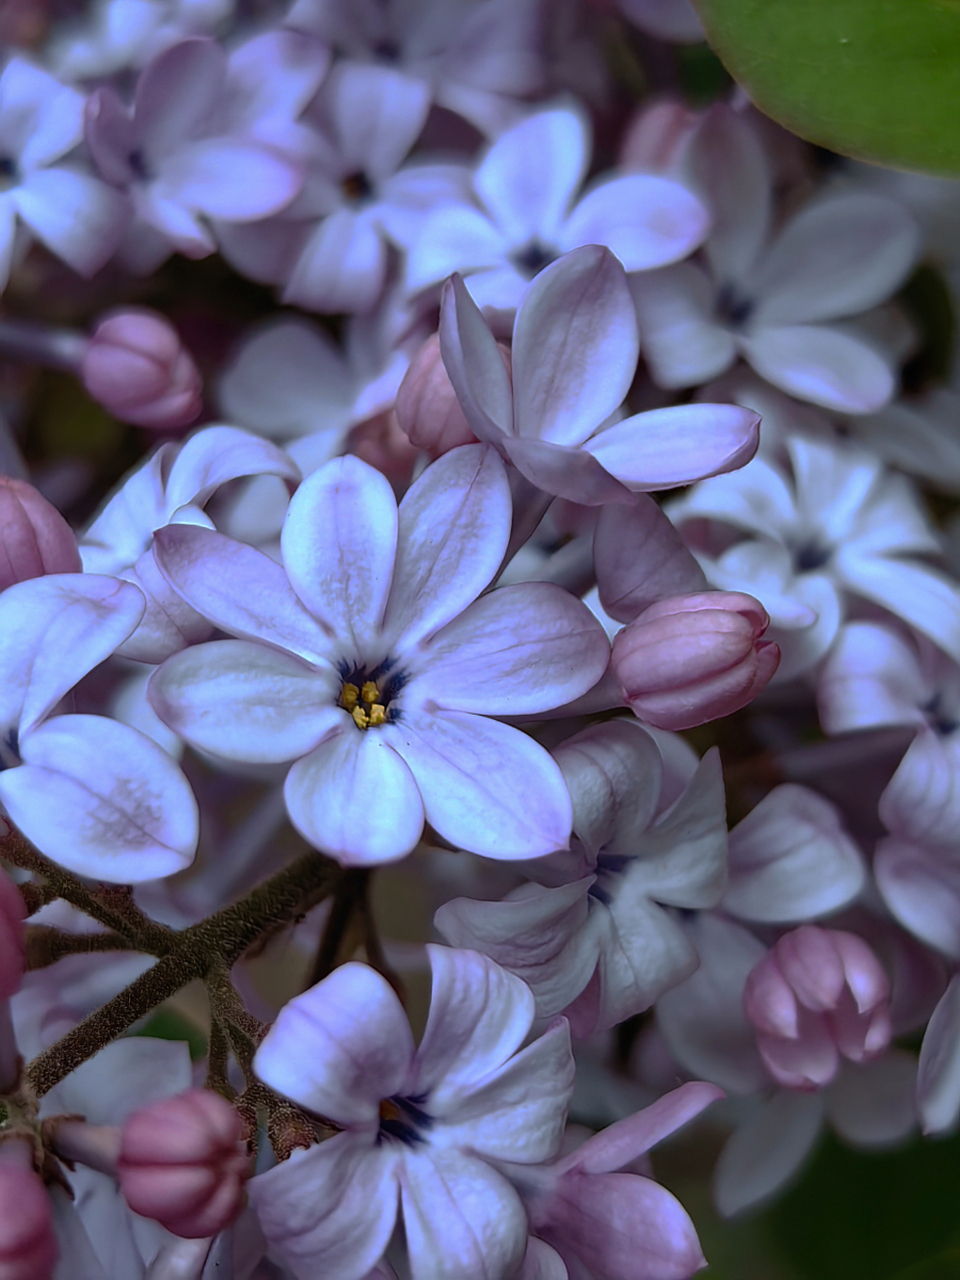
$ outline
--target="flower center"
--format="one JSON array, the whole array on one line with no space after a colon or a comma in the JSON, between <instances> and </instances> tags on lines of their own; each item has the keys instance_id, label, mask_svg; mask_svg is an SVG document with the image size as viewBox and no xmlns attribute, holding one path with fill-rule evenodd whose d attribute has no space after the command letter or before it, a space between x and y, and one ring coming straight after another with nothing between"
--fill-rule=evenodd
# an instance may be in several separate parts
<instances>
[{"instance_id":1,"label":"flower center","mask_svg":"<svg viewBox=\"0 0 960 1280\"><path fill-rule=\"evenodd\" d=\"M20 177L18 166L16 162L12 157L5 155L0 155L0 191L6 191L19 183Z\"/></svg>"},{"instance_id":2,"label":"flower center","mask_svg":"<svg viewBox=\"0 0 960 1280\"><path fill-rule=\"evenodd\" d=\"M19 751L18 733L15 726L0 738L0 771L20 765L22 761Z\"/></svg>"},{"instance_id":3,"label":"flower center","mask_svg":"<svg viewBox=\"0 0 960 1280\"><path fill-rule=\"evenodd\" d=\"M716 308L719 319L734 328L739 328L746 324L754 310L754 304L752 300L739 293L731 284L724 284L717 297Z\"/></svg>"},{"instance_id":4,"label":"flower center","mask_svg":"<svg viewBox=\"0 0 960 1280\"><path fill-rule=\"evenodd\" d=\"M394 701L406 682L406 677L402 672L393 670L393 660L388 660L371 670L363 668L341 669L342 682L338 705L349 713L358 729L363 730L394 722L400 718L400 710Z\"/></svg>"},{"instance_id":5,"label":"flower center","mask_svg":"<svg viewBox=\"0 0 960 1280\"><path fill-rule=\"evenodd\" d=\"M347 200L352 203L359 203L370 198L373 193L373 188L365 173L358 171L344 177L341 182L341 189Z\"/></svg>"},{"instance_id":6,"label":"flower center","mask_svg":"<svg viewBox=\"0 0 960 1280\"><path fill-rule=\"evenodd\" d=\"M556 259L557 253L535 238L511 255L511 259L518 272L528 279L532 279L542 270Z\"/></svg>"},{"instance_id":7,"label":"flower center","mask_svg":"<svg viewBox=\"0 0 960 1280\"><path fill-rule=\"evenodd\" d=\"M396 1139L409 1147L425 1141L423 1130L429 1129L433 1122L432 1117L422 1110L421 1105L426 1099L426 1095L418 1095L410 1098L395 1096L382 1100L379 1107L380 1123L378 1141L386 1136Z\"/></svg>"}]
</instances>

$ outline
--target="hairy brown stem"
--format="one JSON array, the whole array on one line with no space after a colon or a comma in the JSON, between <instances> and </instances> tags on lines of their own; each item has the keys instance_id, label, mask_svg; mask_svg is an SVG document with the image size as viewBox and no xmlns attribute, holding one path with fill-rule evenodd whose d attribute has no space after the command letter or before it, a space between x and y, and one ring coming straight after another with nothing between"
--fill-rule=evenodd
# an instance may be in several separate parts
<instances>
[{"instance_id":1,"label":"hairy brown stem","mask_svg":"<svg viewBox=\"0 0 960 1280\"><path fill-rule=\"evenodd\" d=\"M31 971L47 967L67 955L115 951L129 951L134 949L128 940L116 933L94 933L76 934L64 932L56 928L40 925L33 925L26 928L26 969Z\"/></svg>"}]
</instances>

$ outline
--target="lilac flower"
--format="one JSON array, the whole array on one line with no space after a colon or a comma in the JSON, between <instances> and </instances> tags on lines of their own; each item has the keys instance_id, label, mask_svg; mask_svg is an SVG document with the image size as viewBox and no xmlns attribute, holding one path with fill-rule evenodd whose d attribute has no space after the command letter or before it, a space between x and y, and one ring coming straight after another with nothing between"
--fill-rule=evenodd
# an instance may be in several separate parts
<instances>
[{"instance_id":1,"label":"lilac flower","mask_svg":"<svg viewBox=\"0 0 960 1280\"><path fill-rule=\"evenodd\" d=\"M124 197L68 160L61 162L83 141L83 95L17 55L8 60L0 77L0 289L5 288L11 272L16 229L20 223L75 270L86 276L94 275L118 246L128 214Z\"/></svg>"},{"instance_id":2,"label":"lilac flower","mask_svg":"<svg viewBox=\"0 0 960 1280\"><path fill-rule=\"evenodd\" d=\"M894 391L894 376L888 360L872 342L838 322L884 302L902 281L915 260L919 245L918 227L905 208L884 196L857 192L828 195L809 203L771 239L772 181L769 164L750 125L727 107L716 106L708 113L690 146L686 167L696 189L702 190L713 216L713 227L705 245L706 268L689 262L632 278L646 357L656 382L670 388L698 385L726 370L741 354L763 378L798 398L848 413L868 413L885 405Z\"/></svg>"},{"instance_id":3,"label":"lilac flower","mask_svg":"<svg viewBox=\"0 0 960 1280\"><path fill-rule=\"evenodd\" d=\"M598 181L580 200L575 199L589 164L589 126L584 114L570 107L538 112L499 136L473 175L474 200L440 207L426 219L407 259L407 284L416 291L459 271L466 279L467 288L477 304L515 310L534 276L562 253L586 244L606 245L630 273L664 266L686 256L701 243L708 230L708 213L692 193L677 181L651 174L627 174Z\"/></svg>"},{"instance_id":4,"label":"lilac flower","mask_svg":"<svg viewBox=\"0 0 960 1280\"><path fill-rule=\"evenodd\" d=\"M237 92L226 52L213 41L197 38L180 42L153 59L138 79L132 110L128 111L116 93L108 87L97 90L87 103L86 140L100 172L111 183L128 189L138 217L186 256L202 257L216 250L216 243L204 219L244 222L264 218L289 204L304 183L301 165L272 144L256 137L231 96Z\"/></svg>"},{"instance_id":5,"label":"lilac flower","mask_svg":"<svg viewBox=\"0 0 960 1280\"><path fill-rule=\"evenodd\" d=\"M660 39L681 43L695 43L706 38L696 10L689 0L617 0L617 7L624 16L642 30Z\"/></svg>"},{"instance_id":6,"label":"lilac flower","mask_svg":"<svg viewBox=\"0 0 960 1280\"><path fill-rule=\"evenodd\" d=\"M604 672L610 651L602 630L579 600L548 584L520 584L478 597L497 572L510 535L511 505L506 472L493 450L478 444L455 449L428 468L398 508L386 478L354 457L335 459L306 479L291 503L282 536L283 570L262 554L206 529L170 526L156 537L161 570L189 604L240 641L213 642L171 658L152 679L150 696L157 713L191 743L223 759L257 762L295 761L284 787L291 820L309 841L347 863L374 863L402 857L417 844L425 819L446 839L462 848L496 857L537 856L566 845L570 834L571 804L558 767L530 737L488 716L536 715L586 691Z\"/></svg>"},{"instance_id":7,"label":"lilac flower","mask_svg":"<svg viewBox=\"0 0 960 1280\"><path fill-rule=\"evenodd\" d=\"M112 75L130 67L141 68L152 57L187 37L210 34L233 10L235 0L97 0L86 22L55 28L48 52L57 73L68 79L92 79Z\"/></svg>"},{"instance_id":8,"label":"lilac flower","mask_svg":"<svg viewBox=\"0 0 960 1280\"><path fill-rule=\"evenodd\" d=\"M513 329L512 386L494 337L463 284L456 276L446 287L441 313L441 352L464 413L476 436L493 444L532 484L549 493L590 505L630 501L630 491L662 489L689 483L698 477L742 466L756 451L758 417L750 411L728 405L688 405L656 410L611 422L633 381L638 355L638 339L623 268L609 251L595 245L574 250L543 271L530 286L518 311Z\"/></svg>"},{"instance_id":9,"label":"lilac flower","mask_svg":"<svg viewBox=\"0 0 960 1280\"><path fill-rule=\"evenodd\" d=\"M416 1049L404 1010L386 980L365 965L350 962L284 1007L256 1054L253 1069L271 1088L337 1124L343 1131L251 1181L248 1187L268 1239L301 1279L334 1273L342 1280L362 1280L383 1255L401 1212L412 1280L509 1280L520 1265L526 1245L528 1221L519 1197L498 1166L503 1161L529 1166L552 1158L559 1146L575 1071L566 1024L561 1020L524 1049L534 1014L533 998L523 983L477 953L428 946L433 979L429 1018L420 1045Z\"/></svg>"},{"instance_id":10,"label":"lilac flower","mask_svg":"<svg viewBox=\"0 0 960 1280\"><path fill-rule=\"evenodd\" d=\"M147 599L147 609L138 626L116 652L141 662L158 662L193 642L207 638L213 628L169 587L157 568L153 545L154 532L170 523L214 526L202 508L217 489L231 480L250 475L271 475L291 486L300 478L298 468L282 450L247 432L223 425L203 428L181 444L166 443L121 482L81 537L80 552L85 571L122 577L136 583Z\"/></svg>"},{"instance_id":11,"label":"lilac flower","mask_svg":"<svg viewBox=\"0 0 960 1280\"><path fill-rule=\"evenodd\" d=\"M190 864L197 844L197 806L186 780L166 752L136 730L96 715L52 715L61 699L82 677L107 658L135 628L144 609L143 595L131 585L100 575L51 575L16 584L0 595L0 690L0 801L14 823L41 852L69 869L96 879L132 883L172 874Z\"/></svg>"}]
</instances>

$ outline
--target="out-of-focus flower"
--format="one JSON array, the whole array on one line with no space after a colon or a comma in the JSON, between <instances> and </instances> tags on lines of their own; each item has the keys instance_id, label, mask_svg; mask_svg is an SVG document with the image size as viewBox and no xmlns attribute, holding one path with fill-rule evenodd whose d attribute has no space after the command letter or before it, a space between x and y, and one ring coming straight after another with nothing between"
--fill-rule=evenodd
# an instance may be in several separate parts
<instances>
[{"instance_id":1,"label":"out-of-focus flower","mask_svg":"<svg viewBox=\"0 0 960 1280\"><path fill-rule=\"evenodd\" d=\"M202 388L199 374L191 357L173 326L160 315L146 310L125 310L106 317L97 324L83 357L82 378L88 393L115 416L126 422L163 431L184 427L198 416L202 403Z\"/></svg>"},{"instance_id":2,"label":"out-of-focus flower","mask_svg":"<svg viewBox=\"0 0 960 1280\"><path fill-rule=\"evenodd\" d=\"M18 221L82 276L94 275L118 246L129 213L123 196L73 163L59 163L83 141L83 95L17 55L8 60L0 77L0 290L6 286L11 271Z\"/></svg>"},{"instance_id":3,"label":"out-of-focus flower","mask_svg":"<svg viewBox=\"0 0 960 1280\"><path fill-rule=\"evenodd\" d=\"M825 196L808 204L771 239L772 176L759 139L750 124L726 106L715 106L708 112L687 152L687 175L708 203L714 223L704 246L707 269L689 262L632 277L645 355L654 378L661 386L673 388L702 384L728 369L741 354L763 378L798 398L848 413L869 413L889 402L895 387L891 360L871 340L839 322L886 301L909 272L919 250L919 230L909 212L895 201L870 193L852 192Z\"/></svg>"},{"instance_id":4,"label":"out-of-focus flower","mask_svg":"<svg viewBox=\"0 0 960 1280\"><path fill-rule=\"evenodd\" d=\"M613 643L612 667L627 703L639 718L661 729L682 730L731 713L746 705L763 689L775 672L780 657L777 645L760 640L769 623L768 615L754 598L741 593L707 592L694 595L670 597L651 605L617 634Z\"/></svg>"},{"instance_id":5,"label":"out-of-focus flower","mask_svg":"<svg viewBox=\"0 0 960 1280\"><path fill-rule=\"evenodd\" d=\"M708 230L708 212L692 192L677 181L651 173L628 173L594 183L588 193L574 202L589 164L590 140L585 114L570 107L536 113L498 137L474 175L475 201L443 205L425 220L407 258L407 284L414 292L460 271L473 298L481 306L516 309L532 280L545 266L572 249L589 244L607 246L629 272L661 267L687 256L700 244Z\"/></svg>"},{"instance_id":6,"label":"out-of-focus flower","mask_svg":"<svg viewBox=\"0 0 960 1280\"><path fill-rule=\"evenodd\" d=\"M244 1184L250 1160L242 1145L243 1127L236 1110L224 1099L207 1089L197 1089L155 1102L130 1116L123 1126L117 1171L121 1192L133 1211L156 1220L177 1235L190 1238L209 1237L224 1229L239 1213L244 1203Z\"/></svg>"},{"instance_id":7,"label":"out-of-focus flower","mask_svg":"<svg viewBox=\"0 0 960 1280\"><path fill-rule=\"evenodd\" d=\"M80 572L81 566L76 537L63 517L33 486L24 481L3 476L0 480L0 592L17 582L49 574Z\"/></svg>"},{"instance_id":8,"label":"out-of-focus flower","mask_svg":"<svg viewBox=\"0 0 960 1280\"><path fill-rule=\"evenodd\" d=\"M454 845L493 857L537 856L567 845L571 820L570 800L556 764L533 739L491 716L537 715L584 693L602 676L610 653L602 630L580 601L550 583L517 584L480 596L500 568L510 533L512 504L505 470L492 448L467 444L431 464L398 506L386 478L354 457L334 460L305 480L291 502L282 536L283 569L263 554L208 530L178 524L160 531L156 540L161 570L189 604L222 629L242 639L197 646L168 660L152 679L149 698L160 716L193 744L225 760L293 763L284 793L292 822L312 844L347 863L369 864L401 858L417 844L425 820Z\"/></svg>"},{"instance_id":9,"label":"out-of-focus flower","mask_svg":"<svg viewBox=\"0 0 960 1280\"><path fill-rule=\"evenodd\" d=\"M141 68L155 55L186 37L211 34L233 11L234 0L97 0L82 23L57 23L47 53L57 73L68 79L92 79L109 76L129 68Z\"/></svg>"},{"instance_id":10,"label":"out-of-focus flower","mask_svg":"<svg viewBox=\"0 0 960 1280\"><path fill-rule=\"evenodd\" d=\"M271 1088L337 1124L343 1131L254 1179L248 1187L268 1239L301 1280L324 1274L359 1280L381 1259L400 1211L412 1280L506 1280L516 1274L527 1246L527 1218L519 1196L500 1169L501 1162L535 1166L558 1152L575 1071L566 1024L562 1019L523 1049L534 1018L533 996L521 981L481 955L430 945L432 996L427 1027L416 1049L404 1009L386 980L367 966L351 962L285 1006L257 1052L253 1069Z\"/></svg>"}]
</instances>

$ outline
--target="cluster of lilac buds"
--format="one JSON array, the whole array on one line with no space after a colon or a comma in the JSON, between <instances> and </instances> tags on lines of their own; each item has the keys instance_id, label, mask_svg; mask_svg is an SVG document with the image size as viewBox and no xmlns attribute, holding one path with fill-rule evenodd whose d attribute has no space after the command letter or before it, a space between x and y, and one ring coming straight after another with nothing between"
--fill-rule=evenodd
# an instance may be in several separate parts
<instances>
[{"instance_id":1,"label":"cluster of lilac buds","mask_svg":"<svg viewBox=\"0 0 960 1280\"><path fill-rule=\"evenodd\" d=\"M954 188L823 156L764 117L734 88L702 107L682 99L680 50L703 35L687 0L270 0L97 0L83 17L13 20L0 67L0 1279L17 1280L684 1280L706 1265L695 1218L656 1177L678 1141L724 1217L755 1211L791 1186L827 1128L852 1148L894 1147L960 1123L960 374L905 284L930 277L956 303L960 201ZM644 67L649 93L628 103L610 49Z\"/></svg>"}]
</instances>

